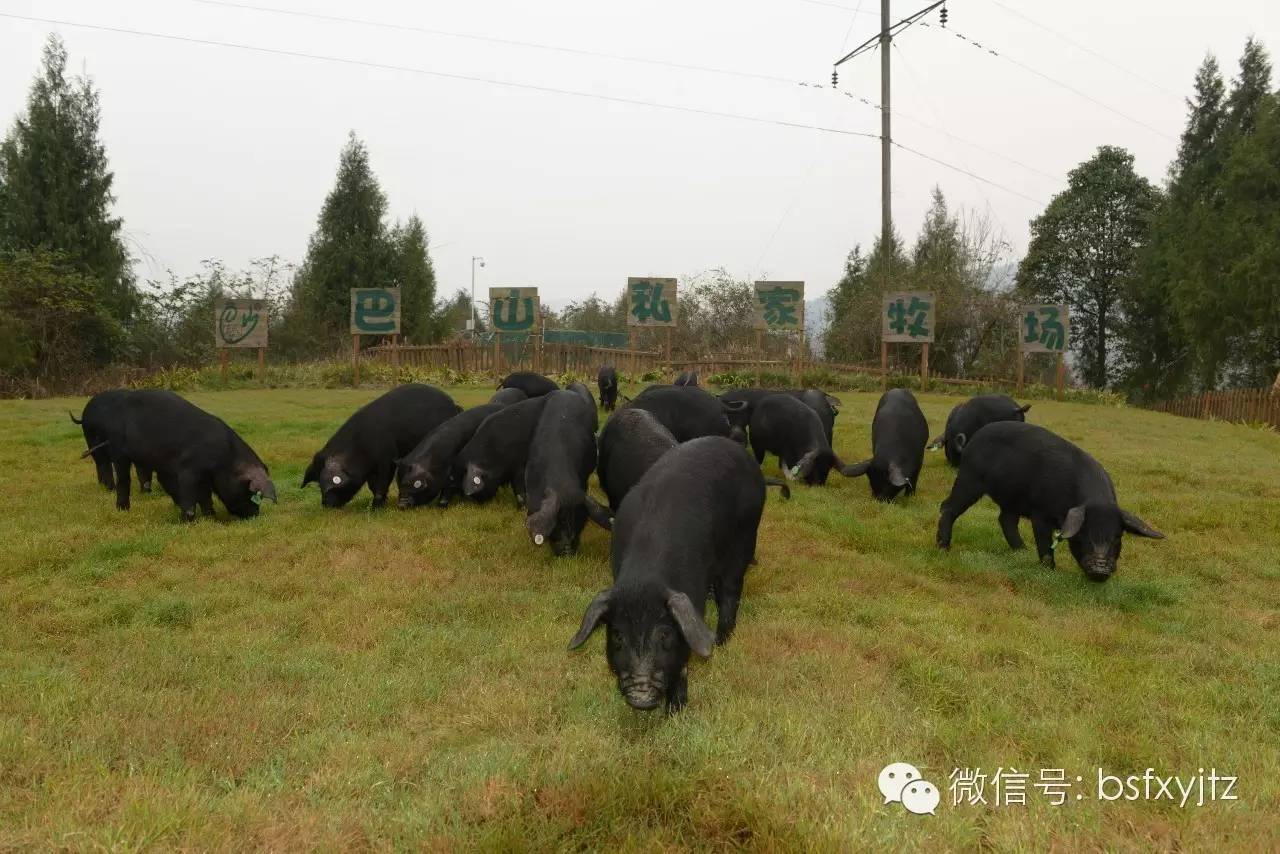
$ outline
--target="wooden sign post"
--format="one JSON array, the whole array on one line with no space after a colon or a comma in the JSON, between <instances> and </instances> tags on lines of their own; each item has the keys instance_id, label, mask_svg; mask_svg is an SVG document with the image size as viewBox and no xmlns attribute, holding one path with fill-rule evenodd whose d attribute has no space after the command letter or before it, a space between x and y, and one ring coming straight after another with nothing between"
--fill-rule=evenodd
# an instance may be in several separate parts
<instances>
[{"instance_id":1,"label":"wooden sign post","mask_svg":"<svg viewBox=\"0 0 1280 854\"><path fill-rule=\"evenodd\" d=\"M230 349L256 348L258 352L258 381L265 380L265 351L268 344L268 323L267 308L264 301L252 299L220 299L215 301L215 345L220 352L221 378L224 386L228 384L229 362Z\"/></svg>"},{"instance_id":2,"label":"wooden sign post","mask_svg":"<svg viewBox=\"0 0 1280 854\"><path fill-rule=\"evenodd\" d=\"M887 389L888 377L888 345L892 343L918 343L922 345L921 364L921 391L927 389L929 378L929 349L934 337L934 322L936 315L936 300L933 292L905 292L885 295L882 309L882 345L881 349L882 387Z\"/></svg>"},{"instance_id":3,"label":"wooden sign post","mask_svg":"<svg viewBox=\"0 0 1280 854\"><path fill-rule=\"evenodd\" d=\"M627 285L627 300L628 306L627 323L634 350L638 329L666 327L665 361L669 364L672 358L671 330L678 323L678 281L674 278L629 277Z\"/></svg>"},{"instance_id":4,"label":"wooden sign post","mask_svg":"<svg viewBox=\"0 0 1280 854\"><path fill-rule=\"evenodd\" d=\"M1069 306L1062 304L1033 304L1021 306L1018 323L1018 350L1017 393L1022 393L1024 385L1026 353L1052 353L1056 355L1055 378L1057 400L1061 401L1065 394L1065 373L1064 354L1069 344L1070 337Z\"/></svg>"},{"instance_id":5,"label":"wooden sign post","mask_svg":"<svg viewBox=\"0 0 1280 854\"><path fill-rule=\"evenodd\" d=\"M763 353L762 339L764 332L787 332L789 339L795 346L790 361L790 370L797 385L802 381L802 351L804 344L804 282L758 281L754 283L753 325L757 332L757 351Z\"/></svg>"},{"instance_id":6,"label":"wooden sign post","mask_svg":"<svg viewBox=\"0 0 1280 854\"><path fill-rule=\"evenodd\" d=\"M362 335L396 336L400 333L401 321L401 292L398 288L351 288L350 330L353 337L353 386L359 386L361 343Z\"/></svg>"},{"instance_id":7,"label":"wooden sign post","mask_svg":"<svg viewBox=\"0 0 1280 854\"><path fill-rule=\"evenodd\" d=\"M541 307L537 287L495 287L489 289L490 322L494 332L494 371L500 375L503 371L503 360L501 342L503 333L536 335L541 314Z\"/></svg>"}]
</instances>

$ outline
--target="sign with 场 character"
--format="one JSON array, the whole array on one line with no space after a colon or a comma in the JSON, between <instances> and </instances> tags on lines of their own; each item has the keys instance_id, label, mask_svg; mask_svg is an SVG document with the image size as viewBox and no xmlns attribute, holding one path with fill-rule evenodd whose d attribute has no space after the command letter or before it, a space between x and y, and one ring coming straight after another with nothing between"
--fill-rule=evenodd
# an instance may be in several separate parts
<instances>
[{"instance_id":1,"label":"sign with \u573a character","mask_svg":"<svg viewBox=\"0 0 1280 854\"><path fill-rule=\"evenodd\" d=\"M489 290L490 323L493 330L498 333L523 333L535 331L540 317L540 301L537 287L496 287Z\"/></svg>"},{"instance_id":2,"label":"sign with \u573a character","mask_svg":"<svg viewBox=\"0 0 1280 854\"><path fill-rule=\"evenodd\" d=\"M401 290L397 287L390 288L351 288L350 332L354 335L398 335L401 330Z\"/></svg>"},{"instance_id":3,"label":"sign with \u573a character","mask_svg":"<svg viewBox=\"0 0 1280 854\"><path fill-rule=\"evenodd\" d=\"M890 343L932 343L934 339L934 327L936 316L936 300L933 292L906 292L885 295L882 311L882 341Z\"/></svg>"},{"instance_id":4,"label":"sign with \u573a character","mask_svg":"<svg viewBox=\"0 0 1280 854\"><path fill-rule=\"evenodd\" d=\"M754 283L754 326L757 330L780 331L804 331L804 282L781 282L759 281Z\"/></svg>"},{"instance_id":5,"label":"sign with \u573a character","mask_svg":"<svg viewBox=\"0 0 1280 854\"><path fill-rule=\"evenodd\" d=\"M627 287L627 325L634 327L676 327L678 315L677 282L676 278L653 278L629 277Z\"/></svg>"},{"instance_id":6,"label":"sign with \u573a character","mask_svg":"<svg viewBox=\"0 0 1280 854\"><path fill-rule=\"evenodd\" d=\"M265 301L254 299L227 299L217 299L214 304L215 324L215 344L217 348L264 348L268 346L268 313Z\"/></svg>"},{"instance_id":7,"label":"sign with \u573a character","mask_svg":"<svg viewBox=\"0 0 1280 854\"><path fill-rule=\"evenodd\" d=\"M1032 304L1023 306L1019 314L1018 329L1020 350L1025 353L1064 353L1068 348L1070 336L1069 309L1068 305L1050 304Z\"/></svg>"}]
</instances>

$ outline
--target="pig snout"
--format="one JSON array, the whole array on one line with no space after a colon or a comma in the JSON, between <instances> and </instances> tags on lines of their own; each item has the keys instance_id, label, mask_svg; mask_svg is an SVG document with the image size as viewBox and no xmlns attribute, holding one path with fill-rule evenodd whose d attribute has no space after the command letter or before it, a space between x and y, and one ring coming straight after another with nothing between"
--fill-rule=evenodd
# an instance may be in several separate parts
<instances>
[{"instance_id":1,"label":"pig snout","mask_svg":"<svg viewBox=\"0 0 1280 854\"><path fill-rule=\"evenodd\" d=\"M1116 565L1114 560L1104 555L1095 557L1091 556L1082 563L1082 568L1088 580L1097 583L1106 582L1114 573Z\"/></svg>"},{"instance_id":2,"label":"pig snout","mask_svg":"<svg viewBox=\"0 0 1280 854\"><path fill-rule=\"evenodd\" d=\"M665 693L665 686L660 674L644 674L628 673L619 677L619 688L626 702L633 708L643 711L651 711L659 705Z\"/></svg>"},{"instance_id":3,"label":"pig snout","mask_svg":"<svg viewBox=\"0 0 1280 854\"><path fill-rule=\"evenodd\" d=\"M415 500L412 494L401 494L398 499L397 505L398 509L403 510L412 509L415 505Z\"/></svg>"}]
</instances>

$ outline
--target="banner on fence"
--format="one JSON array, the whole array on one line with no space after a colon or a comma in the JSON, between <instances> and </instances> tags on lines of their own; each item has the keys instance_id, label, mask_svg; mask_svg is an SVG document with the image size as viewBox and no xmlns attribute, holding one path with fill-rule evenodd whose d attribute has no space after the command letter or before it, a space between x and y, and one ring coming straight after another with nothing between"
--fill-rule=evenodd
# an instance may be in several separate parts
<instances>
[{"instance_id":1,"label":"banner on fence","mask_svg":"<svg viewBox=\"0 0 1280 854\"><path fill-rule=\"evenodd\" d=\"M934 339L934 323L936 315L936 301L933 292L906 292L885 295L882 311L882 341L892 343L931 343Z\"/></svg>"},{"instance_id":2,"label":"banner on fence","mask_svg":"<svg viewBox=\"0 0 1280 854\"><path fill-rule=\"evenodd\" d=\"M489 289L489 301L491 325L495 331L503 334L535 331L540 314L540 302L537 287L497 287Z\"/></svg>"},{"instance_id":3,"label":"banner on fence","mask_svg":"<svg viewBox=\"0 0 1280 854\"><path fill-rule=\"evenodd\" d=\"M401 330L401 288L352 288L351 293L350 332L354 335L398 335Z\"/></svg>"},{"instance_id":4,"label":"banner on fence","mask_svg":"<svg viewBox=\"0 0 1280 854\"><path fill-rule=\"evenodd\" d=\"M214 303L215 323L215 347L220 348L264 348L268 346L268 325L267 308L264 301L252 299L218 299Z\"/></svg>"},{"instance_id":5,"label":"banner on fence","mask_svg":"<svg viewBox=\"0 0 1280 854\"><path fill-rule=\"evenodd\" d=\"M673 278L650 278L628 277L627 298L628 304L627 325L645 327L671 327L676 325L678 316L677 280Z\"/></svg>"},{"instance_id":6,"label":"banner on fence","mask_svg":"<svg viewBox=\"0 0 1280 854\"><path fill-rule=\"evenodd\" d=\"M1069 343L1069 309L1068 305L1048 304L1023 305L1019 321L1019 345L1022 352L1027 353L1043 352L1054 353L1064 353Z\"/></svg>"},{"instance_id":7,"label":"banner on fence","mask_svg":"<svg viewBox=\"0 0 1280 854\"><path fill-rule=\"evenodd\" d=\"M802 331L804 327L804 282L784 282L756 281L754 285L754 328L759 330L780 331Z\"/></svg>"}]
</instances>

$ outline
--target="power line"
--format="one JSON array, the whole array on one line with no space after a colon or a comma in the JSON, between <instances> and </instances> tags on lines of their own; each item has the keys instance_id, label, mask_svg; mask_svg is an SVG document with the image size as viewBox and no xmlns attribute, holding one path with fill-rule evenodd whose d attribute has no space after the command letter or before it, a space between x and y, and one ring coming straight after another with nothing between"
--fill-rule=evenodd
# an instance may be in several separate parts
<instances>
[{"instance_id":1,"label":"power line","mask_svg":"<svg viewBox=\"0 0 1280 854\"><path fill-rule=\"evenodd\" d=\"M778 126L817 131L848 136L878 139L877 134L808 124L780 119L773 119L588 92L425 69L406 66L230 42L70 21L0 12L2 18L164 40L181 43L224 48L257 53L389 71L395 71L444 79L459 80L551 94L581 97L602 101Z\"/></svg>"},{"instance_id":2,"label":"power line","mask_svg":"<svg viewBox=\"0 0 1280 854\"><path fill-rule=\"evenodd\" d=\"M836 9L854 13L855 16L859 14L874 15L879 13L870 12L862 13L860 10L861 2L857 8L831 2L826 2L826 0L798 0L798 2L803 2L808 4Z\"/></svg>"},{"instance_id":3,"label":"power line","mask_svg":"<svg viewBox=\"0 0 1280 854\"><path fill-rule=\"evenodd\" d=\"M1042 207L1047 206L1044 201L1027 195L1011 188L981 176L969 170L942 160L920 151L901 144L895 140L890 142L894 147L951 170L968 176L976 180L1036 204Z\"/></svg>"},{"instance_id":4,"label":"power line","mask_svg":"<svg viewBox=\"0 0 1280 854\"><path fill-rule=\"evenodd\" d=\"M1178 99L1182 101L1182 95L1122 65L1093 49L1034 19L1020 11L1010 7L998 0L990 0L993 4L1011 15L1015 16L1048 33L1076 48L1146 84L1151 87Z\"/></svg>"},{"instance_id":5,"label":"power line","mask_svg":"<svg viewBox=\"0 0 1280 854\"><path fill-rule=\"evenodd\" d=\"M1098 99L1069 84L1055 78L1035 68L968 37L952 29L935 28L926 22L921 22L921 26L936 30L941 33L949 34L987 54L1004 60L1108 111L1124 119L1168 140L1176 140L1173 136Z\"/></svg>"},{"instance_id":6,"label":"power line","mask_svg":"<svg viewBox=\"0 0 1280 854\"><path fill-rule=\"evenodd\" d=\"M946 0L937 0L937 1L888 27L887 34L890 39L909 28L935 9L945 4ZM876 34L834 63L835 68L879 44L886 33L882 32Z\"/></svg>"}]
</instances>

